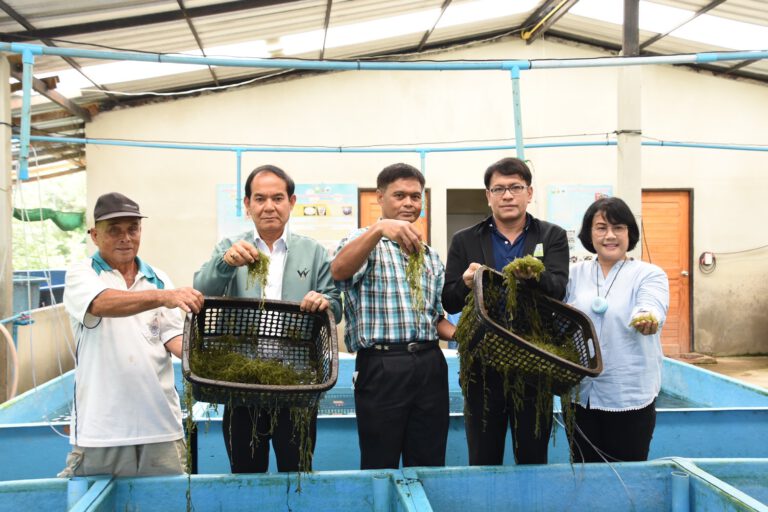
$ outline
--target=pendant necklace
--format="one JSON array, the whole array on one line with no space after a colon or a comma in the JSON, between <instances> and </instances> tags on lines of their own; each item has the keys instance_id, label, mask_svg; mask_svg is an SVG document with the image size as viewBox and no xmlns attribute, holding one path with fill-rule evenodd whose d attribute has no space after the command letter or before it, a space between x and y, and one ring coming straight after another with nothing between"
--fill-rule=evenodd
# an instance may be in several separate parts
<instances>
[{"instance_id":1,"label":"pendant necklace","mask_svg":"<svg viewBox=\"0 0 768 512\"><path fill-rule=\"evenodd\" d=\"M607 300L607 297L610 291L626 261L626 256L617 271L612 282L608 288L604 297L600 296L599 276L598 274L600 265L598 260L595 264L596 270L596 279L597 295L593 300L591 306L592 311L598 314L604 314L608 308L609 304Z\"/></svg>"}]
</instances>

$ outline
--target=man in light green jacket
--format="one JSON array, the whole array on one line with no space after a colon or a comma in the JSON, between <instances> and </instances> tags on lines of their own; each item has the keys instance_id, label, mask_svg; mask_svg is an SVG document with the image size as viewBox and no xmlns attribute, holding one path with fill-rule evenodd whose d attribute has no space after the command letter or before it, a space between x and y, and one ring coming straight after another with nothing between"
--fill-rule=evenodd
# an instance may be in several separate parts
<instances>
[{"instance_id":1,"label":"man in light green jacket","mask_svg":"<svg viewBox=\"0 0 768 512\"><path fill-rule=\"evenodd\" d=\"M244 202L245 209L254 222L255 229L233 237L225 238L217 244L211 257L194 276L194 288L209 296L253 297L301 302L301 310L312 312L330 310L338 323L341 317L340 293L335 287L331 274L329 252L320 244L311 238L289 232L288 225L291 210L296 201L294 181L282 169L271 165L263 165L253 170L246 180ZM268 468L270 440L274 448L279 472L299 471L300 453L288 407L276 412L276 425L269 410L248 407L225 407L223 419L224 440L233 473L249 473L266 472ZM266 285L263 289L259 283L248 283L248 264L259 259L259 251L270 258ZM316 410L310 428L312 446L316 445ZM251 443L255 431L259 441Z\"/></svg>"}]
</instances>

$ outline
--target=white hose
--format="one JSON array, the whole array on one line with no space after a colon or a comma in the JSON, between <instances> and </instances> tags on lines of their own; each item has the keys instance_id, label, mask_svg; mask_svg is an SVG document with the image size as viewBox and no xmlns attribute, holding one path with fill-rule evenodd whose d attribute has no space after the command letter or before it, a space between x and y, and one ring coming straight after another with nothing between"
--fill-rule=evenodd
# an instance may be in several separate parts
<instances>
[{"instance_id":1,"label":"white hose","mask_svg":"<svg viewBox=\"0 0 768 512\"><path fill-rule=\"evenodd\" d=\"M6 400L9 400L15 397L17 391L19 374L19 366L16 348L11 335L4 325L0 323L0 330L8 345L13 371L13 379L9 393Z\"/></svg>"}]
</instances>

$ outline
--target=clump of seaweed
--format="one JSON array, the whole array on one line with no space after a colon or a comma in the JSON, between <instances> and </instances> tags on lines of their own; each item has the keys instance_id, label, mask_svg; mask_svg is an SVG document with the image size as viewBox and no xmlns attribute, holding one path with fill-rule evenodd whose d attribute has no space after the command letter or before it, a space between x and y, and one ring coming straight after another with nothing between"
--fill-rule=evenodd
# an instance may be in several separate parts
<instances>
[{"instance_id":1,"label":"clump of seaweed","mask_svg":"<svg viewBox=\"0 0 768 512\"><path fill-rule=\"evenodd\" d=\"M269 268L270 258L266 253L259 251L258 257L254 262L247 264L247 274L246 287L250 289L257 283L259 284L262 298L263 299L265 295L265 289L267 285L267 280Z\"/></svg>"},{"instance_id":2,"label":"clump of seaweed","mask_svg":"<svg viewBox=\"0 0 768 512\"><path fill-rule=\"evenodd\" d=\"M525 255L527 256L515 259L503 268L503 273L512 272L518 272L524 274L531 274L533 279L539 280L541 275L545 269L543 262L537 258L531 255Z\"/></svg>"},{"instance_id":3,"label":"clump of seaweed","mask_svg":"<svg viewBox=\"0 0 768 512\"><path fill-rule=\"evenodd\" d=\"M252 359L234 350L236 346L255 343L255 341L248 341L244 336L225 335L207 340L210 347L203 351L193 351L190 356L190 367L195 374L201 377L221 381L248 384L279 385L311 385L319 382L318 369L314 367L298 370L278 360Z\"/></svg>"},{"instance_id":4,"label":"clump of seaweed","mask_svg":"<svg viewBox=\"0 0 768 512\"><path fill-rule=\"evenodd\" d=\"M650 313L644 313L633 318L630 323L630 327L636 327L640 324L645 323L658 323L658 319L654 315Z\"/></svg>"},{"instance_id":5,"label":"clump of seaweed","mask_svg":"<svg viewBox=\"0 0 768 512\"><path fill-rule=\"evenodd\" d=\"M488 330L481 343L473 342L479 327L478 315L475 311L474 293L469 293L455 335L458 344L458 353L460 360L460 381L462 389L466 397L468 383L475 378L472 369L475 361L480 361L482 374L489 365L502 375L504 384L504 395L511 401L516 412L523 407L523 397L526 385L534 386L536 390L535 404L536 412L535 435L539 436L544 425L552 413L553 379L558 367L554 364L540 364L535 368L521 368L517 361L524 358L525 351L514 344L501 339ZM503 268L503 286L483 286L483 303L489 310L502 309L502 318L493 318L510 331L532 344L554 356L578 364L580 360L578 351L572 338L543 324L535 300L518 301L518 280L515 273L529 274L538 281L544 269L543 262L529 255L513 261ZM566 430L570 435L574 425L571 389L562 392L563 416ZM506 293L501 297L502 287ZM532 290L534 296L540 292Z\"/></svg>"},{"instance_id":6,"label":"clump of seaweed","mask_svg":"<svg viewBox=\"0 0 768 512\"><path fill-rule=\"evenodd\" d=\"M239 352L238 348L246 345L258 346L258 339L243 335L239 336L231 334L206 338L204 350L203 341L195 328L192 349L190 353L190 370L200 377L229 383L283 386L300 385L313 385L322 381L322 374L317 361L311 361L309 367L302 369L295 368L286 362L275 359L253 359ZM308 473L311 469L313 454L313 444L311 436L311 423L317 412L317 405L309 406L285 405L289 410L293 431L294 442L299 445L299 470L297 476L297 492L301 492L301 473ZM270 415L271 421L267 432L260 432L256 430L257 417L252 417L253 427L251 445L254 449L258 444L260 435L272 435L278 426L277 421L282 406L276 398L275 401L257 406L255 414L265 413ZM228 394L227 404L230 415L236 406L248 403L248 395L242 392L230 390ZM191 489L188 485L188 502L191 502ZM188 399L192 399L190 391Z\"/></svg>"},{"instance_id":7,"label":"clump of seaweed","mask_svg":"<svg viewBox=\"0 0 768 512\"><path fill-rule=\"evenodd\" d=\"M411 303L413 311L422 311L425 306L425 299L422 281L425 262L425 250L423 245L419 245L419 250L409 254L406 269L406 279L411 291Z\"/></svg>"}]
</instances>

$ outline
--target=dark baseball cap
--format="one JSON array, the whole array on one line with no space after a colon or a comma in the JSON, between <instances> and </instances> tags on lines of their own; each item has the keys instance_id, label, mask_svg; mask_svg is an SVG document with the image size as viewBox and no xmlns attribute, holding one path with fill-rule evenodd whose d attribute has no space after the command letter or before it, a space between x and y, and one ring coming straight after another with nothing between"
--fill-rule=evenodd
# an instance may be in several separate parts
<instances>
[{"instance_id":1,"label":"dark baseball cap","mask_svg":"<svg viewBox=\"0 0 768 512\"><path fill-rule=\"evenodd\" d=\"M134 217L147 218L140 213L138 204L124 195L116 192L112 192L100 196L97 200L94 209L94 218L95 222L121 217Z\"/></svg>"}]
</instances>

